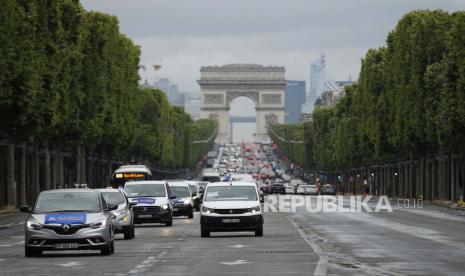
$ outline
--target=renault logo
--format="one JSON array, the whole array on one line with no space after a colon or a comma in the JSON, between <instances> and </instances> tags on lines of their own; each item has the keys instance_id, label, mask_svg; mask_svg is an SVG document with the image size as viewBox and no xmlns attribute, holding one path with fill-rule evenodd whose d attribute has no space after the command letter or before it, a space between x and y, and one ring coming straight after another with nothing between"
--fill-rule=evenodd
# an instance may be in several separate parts
<instances>
[{"instance_id":1,"label":"renault logo","mask_svg":"<svg viewBox=\"0 0 465 276\"><path fill-rule=\"evenodd\" d=\"M70 228L70 226L65 224L64 226L63 224L63 228L64 232L68 232Z\"/></svg>"},{"instance_id":2,"label":"renault logo","mask_svg":"<svg viewBox=\"0 0 465 276\"><path fill-rule=\"evenodd\" d=\"M142 210L144 213L147 212L148 208L147 210L147 207L143 207Z\"/></svg>"}]
</instances>

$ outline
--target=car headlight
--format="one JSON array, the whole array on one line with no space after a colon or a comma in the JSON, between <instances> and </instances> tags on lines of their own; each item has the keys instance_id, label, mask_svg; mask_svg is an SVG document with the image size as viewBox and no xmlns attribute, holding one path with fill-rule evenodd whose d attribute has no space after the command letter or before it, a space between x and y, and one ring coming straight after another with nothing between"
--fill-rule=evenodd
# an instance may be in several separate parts
<instances>
[{"instance_id":1,"label":"car headlight","mask_svg":"<svg viewBox=\"0 0 465 276\"><path fill-rule=\"evenodd\" d=\"M170 205L166 204L162 206L162 209L165 210L169 208L169 206Z\"/></svg>"},{"instance_id":2,"label":"car headlight","mask_svg":"<svg viewBox=\"0 0 465 276\"><path fill-rule=\"evenodd\" d=\"M184 200L184 204L187 204L185 205L190 204L190 200L188 199L186 200Z\"/></svg>"},{"instance_id":3,"label":"car headlight","mask_svg":"<svg viewBox=\"0 0 465 276\"><path fill-rule=\"evenodd\" d=\"M261 210L260 207L261 206L256 205L258 206L253 207L248 209L248 212L255 213Z\"/></svg>"},{"instance_id":4,"label":"car headlight","mask_svg":"<svg viewBox=\"0 0 465 276\"><path fill-rule=\"evenodd\" d=\"M115 210L114 209L113 214L117 216L123 215L127 215L128 213L126 209L122 209L120 210Z\"/></svg>"},{"instance_id":5,"label":"car headlight","mask_svg":"<svg viewBox=\"0 0 465 276\"><path fill-rule=\"evenodd\" d=\"M121 222L127 223L129 221L129 217L126 215L118 220Z\"/></svg>"},{"instance_id":6,"label":"car headlight","mask_svg":"<svg viewBox=\"0 0 465 276\"><path fill-rule=\"evenodd\" d=\"M94 229L101 228L105 227L105 226L107 222L107 221L108 220L104 219L102 220L101 220L91 223L89 226Z\"/></svg>"},{"instance_id":7,"label":"car headlight","mask_svg":"<svg viewBox=\"0 0 465 276\"><path fill-rule=\"evenodd\" d=\"M39 230L43 228L43 224L37 222L32 220L28 220L26 223L27 228L31 230Z\"/></svg>"},{"instance_id":8,"label":"car headlight","mask_svg":"<svg viewBox=\"0 0 465 276\"><path fill-rule=\"evenodd\" d=\"M214 209L206 207L202 207L202 212L206 212L204 213L209 214L213 213Z\"/></svg>"}]
</instances>

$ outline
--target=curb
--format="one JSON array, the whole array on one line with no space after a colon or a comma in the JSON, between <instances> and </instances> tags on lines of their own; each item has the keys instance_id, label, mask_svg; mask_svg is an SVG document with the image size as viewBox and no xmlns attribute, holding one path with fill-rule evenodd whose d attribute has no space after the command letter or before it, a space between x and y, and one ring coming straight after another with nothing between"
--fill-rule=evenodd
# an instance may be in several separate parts
<instances>
[{"instance_id":1,"label":"curb","mask_svg":"<svg viewBox=\"0 0 465 276\"><path fill-rule=\"evenodd\" d=\"M465 211L465 207L458 206L454 205L454 203L437 202L433 201L429 203L431 203L431 204L447 208L452 209Z\"/></svg>"},{"instance_id":2,"label":"curb","mask_svg":"<svg viewBox=\"0 0 465 276\"><path fill-rule=\"evenodd\" d=\"M18 214L20 213L18 209L3 209L5 210L0 210L0 217L11 215Z\"/></svg>"}]
</instances>

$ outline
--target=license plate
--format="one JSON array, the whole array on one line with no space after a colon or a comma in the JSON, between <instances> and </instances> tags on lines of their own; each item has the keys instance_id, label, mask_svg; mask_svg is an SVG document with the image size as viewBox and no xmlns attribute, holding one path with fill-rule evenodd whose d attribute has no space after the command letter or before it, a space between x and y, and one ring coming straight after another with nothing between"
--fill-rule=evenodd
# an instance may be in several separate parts
<instances>
[{"instance_id":1,"label":"license plate","mask_svg":"<svg viewBox=\"0 0 465 276\"><path fill-rule=\"evenodd\" d=\"M150 218L153 216L151 215L137 215L137 218Z\"/></svg>"},{"instance_id":2,"label":"license plate","mask_svg":"<svg viewBox=\"0 0 465 276\"><path fill-rule=\"evenodd\" d=\"M222 222L225 223L239 223L240 221L240 219L223 219Z\"/></svg>"},{"instance_id":3,"label":"license plate","mask_svg":"<svg viewBox=\"0 0 465 276\"><path fill-rule=\"evenodd\" d=\"M66 243L62 244L55 244L54 247L56 249L75 249L79 248L79 244L77 243Z\"/></svg>"},{"instance_id":4,"label":"license plate","mask_svg":"<svg viewBox=\"0 0 465 276\"><path fill-rule=\"evenodd\" d=\"M179 208L173 208L173 211L179 211Z\"/></svg>"}]
</instances>

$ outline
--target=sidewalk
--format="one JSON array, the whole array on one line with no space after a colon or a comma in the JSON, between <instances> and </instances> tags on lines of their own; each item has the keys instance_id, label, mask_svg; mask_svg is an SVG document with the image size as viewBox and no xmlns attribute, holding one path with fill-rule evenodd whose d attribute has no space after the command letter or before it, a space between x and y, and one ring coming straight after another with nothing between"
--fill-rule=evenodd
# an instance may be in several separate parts
<instances>
[{"instance_id":1,"label":"sidewalk","mask_svg":"<svg viewBox=\"0 0 465 276\"><path fill-rule=\"evenodd\" d=\"M436 201L431 201L431 205L432 204L448 208L453 209L461 210L465 211L465 204L462 200L462 202L456 202L440 200L434 200Z\"/></svg>"},{"instance_id":2,"label":"sidewalk","mask_svg":"<svg viewBox=\"0 0 465 276\"><path fill-rule=\"evenodd\" d=\"M19 210L17 208L9 206L0 206L0 217L3 216L5 216L13 214L18 214L19 212Z\"/></svg>"}]
</instances>

